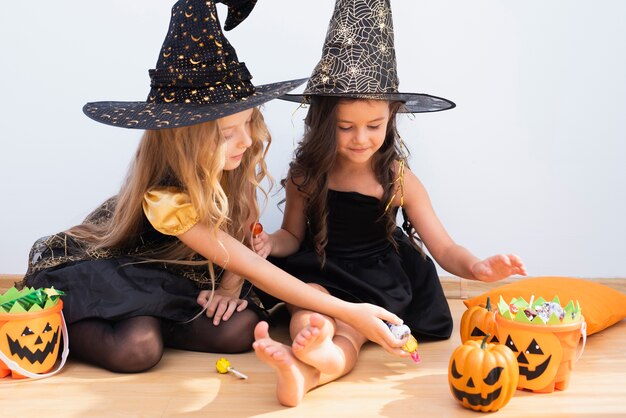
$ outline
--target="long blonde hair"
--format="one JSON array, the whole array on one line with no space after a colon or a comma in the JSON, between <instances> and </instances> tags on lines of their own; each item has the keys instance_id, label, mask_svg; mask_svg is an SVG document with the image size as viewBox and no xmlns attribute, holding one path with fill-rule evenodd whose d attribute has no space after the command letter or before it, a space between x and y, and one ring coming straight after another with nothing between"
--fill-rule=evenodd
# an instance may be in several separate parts
<instances>
[{"instance_id":1,"label":"long blonde hair","mask_svg":"<svg viewBox=\"0 0 626 418\"><path fill-rule=\"evenodd\" d=\"M125 181L116 198L115 208L110 218L99 222L86 221L68 230L67 234L80 240L86 244L85 252L91 252L103 249L119 249L140 247L141 234L146 225L142 207L144 194L149 190L164 186L178 186L188 194L201 222L209 226L217 236L217 230L224 230L243 243L247 235L246 226L250 219L256 220L259 216L259 208L256 198L256 190L260 190L267 200L268 193L260 183L267 177L270 189L273 183L264 160L271 141L271 137L259 110L255 108L252 114L251 132L252 144L244 155L240 166L234 170L224 171L226 143L217 122L211 121L187 127L145 131ZM150 252L145 258L155 261L190 264L197 264L197 254L179 240L173 240L171 244ZM210 262L202 260L212 268Z\"/></svg>"}]
</instances>

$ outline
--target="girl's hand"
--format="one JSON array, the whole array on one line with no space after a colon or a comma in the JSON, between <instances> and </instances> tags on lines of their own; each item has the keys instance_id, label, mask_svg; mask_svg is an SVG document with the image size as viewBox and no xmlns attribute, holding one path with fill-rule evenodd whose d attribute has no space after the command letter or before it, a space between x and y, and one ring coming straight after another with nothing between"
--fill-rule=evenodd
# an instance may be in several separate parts
<instances>
[{"instance_id":1,"label":"girl's hand","mask_svg":"<svg viewBox=\"0 0 626 418\"><path fill-rule=\"evenodd\" d=\"M517 255L511 254L505 255L503 254L499 254L478 262L473 265L471 270L475 278L478 280L486 282L492 282L500 280L516 274L525 276L527 274L523 262Z\"/></svg>"},{"instance_id":2,"label":"girl's hand","mask_svg":"<svg viewBox=\"0 0 626 418\"><path fill-rule=\"evenodd\" d=\"M252 245L255 252L260 256L266 259L268 255L270 255L273 248L273 244L270 235L263 231L260 234L252 236Z\"/></svg>"},{"instance_id":3,"label":"girl's hand","mask_svg":"<svg viewBox=\"0 0 626 418\"><path fill-rule=\"evenodd\" d=\"M217 289L214 293L213 297L206 310L206 316L213 319L213 324L217 326L221 320L226 321L230 318L235 311L240 312L247 308L248 301L232 295L231 292L227 292ZM211 290L202 290L198 295L197 302L204 307L211 296Z\"/></svg>"},{"instance_id":4,"label":"girl's hand","mask_svg":"<svg viewBox=\"0 0 626 418\"><path fill-rule=\"evenodd\" d=\"M394 324L402 324L402 319L382 308L375 305L364 303L355 304L350 303L345 316L342 320L350 325L363 335L369 340L381 346L388 352L400 357L410 357L410 354L400 348L406 343L408 337L400 340L393 335L384 321Z\"/></svg>"}]
</instances>

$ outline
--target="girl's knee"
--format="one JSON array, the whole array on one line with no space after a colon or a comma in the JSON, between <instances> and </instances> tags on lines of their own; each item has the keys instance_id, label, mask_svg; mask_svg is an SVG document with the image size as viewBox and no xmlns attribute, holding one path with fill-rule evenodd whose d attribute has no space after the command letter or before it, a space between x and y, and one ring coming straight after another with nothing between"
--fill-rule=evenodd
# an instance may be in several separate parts
<instances>
[{"instance_id":1,"label":"girl's knee","mask_svg":"<svg viewBox=\"0 0 626 418\"><path fill-rule=\"evenodd\" d=\"M155 366L161 360L164 351L164 347L161 335L155 330L147 330L144 332L137 332L124 338L111 353L110 363L111 367L114 371L131 373L145 371Z\"/></svg>"},{"instance_id":2,"label":"girl's knee","mask_svg":"<svg viewBox=\"0 0 626 418\"><path fill-rule=\"evenodd\" d=\"M218 334L219 336L215 342L217 346L215 350L221 352L230 354L246 352L251 350L254 339L254 329L256 325L260 320L259 316L253 310L247 309L241 312L238 312L227 321L222 321L218 327L222 328Z\"/></svg>"},{"instance_id":3,"label":"girl's knee","mask_svg":"<svg viewBox=\"0 0 626 418\"><path fill-rule=\"evenodd\" d=\"M346 339L355 349L358 354L361 348L368 340L366 337L351 326L341 321L337 321L337 327L335 335L340 336Z\"/></svg>"}]
</instances>

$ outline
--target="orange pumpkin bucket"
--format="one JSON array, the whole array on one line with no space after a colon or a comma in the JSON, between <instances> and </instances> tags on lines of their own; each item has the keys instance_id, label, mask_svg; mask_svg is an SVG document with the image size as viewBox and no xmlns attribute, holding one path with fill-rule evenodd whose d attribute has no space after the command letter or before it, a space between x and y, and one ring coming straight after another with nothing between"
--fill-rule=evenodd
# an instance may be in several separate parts
<instances>
[{"instance_id":1,"label":"orange pumpkin bucket","mask_svg":"<svg viewBox=\"0 0 626 418\"><path fill-rule=\"evenodd\" d=\"M552 320L544 324L539 321L529 321L521 322L512 318L504 318L501 310L496 316L496 324L499 342L509 347L516 355L519 367L519 374L518 389L524 389L542 393L549 393L555 390L563 390L567 388L573 365L581 356L586 342L586 325L579 309L576 316L569 313L571 321L559 322ZM583 341L580 351L576 353L581 337Z\"/></svg>"},{"instance_id":2,"label":"orange pumpkin bucket","mask_svg":"<svg viewBox=\"0 0 626 418\"><path fill-rule=\"evenodd\" d=\"M63 360L57 371L62 367L67 356L68 348L67 332L62 312L63 302L58 298L52 302L47 302L48 296L39 297L39 302L43 308L36 302L20 303L20 299L29 298L34 300L33 289L19 292L11 288L5 295L0 295L0 302L3 298L11 300L2 304L3 307L12 306L8 312L4 309L0 310L0 377L4 377L10 374L14 379L27 377L36 378L46 377L55 373L49 373L57 362L61 340L64 340ZM23 307L25 305L29 307L28 312Z\"/></svg>"}]
</instances>

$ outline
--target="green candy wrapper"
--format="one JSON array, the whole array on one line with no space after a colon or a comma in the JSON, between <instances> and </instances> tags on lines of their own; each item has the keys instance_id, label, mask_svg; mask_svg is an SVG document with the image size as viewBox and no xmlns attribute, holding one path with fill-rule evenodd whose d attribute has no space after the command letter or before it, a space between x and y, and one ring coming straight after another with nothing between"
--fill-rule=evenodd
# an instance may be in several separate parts
<instances>
[{"instance_id":1,"label":"green candy wrapper","mask_svg":"<svg viewBox=\"0 0 626 418\"><path fill-rule=\"evenodd\" d=\"M33 312L49 308L57 304L60 296L64 295L64 292L53 288L41 288L35 289L30 287L26 287L21 290L12 287L3 294L0 295L0 313L20 313Z\"/></svg>"}]
</instances>

